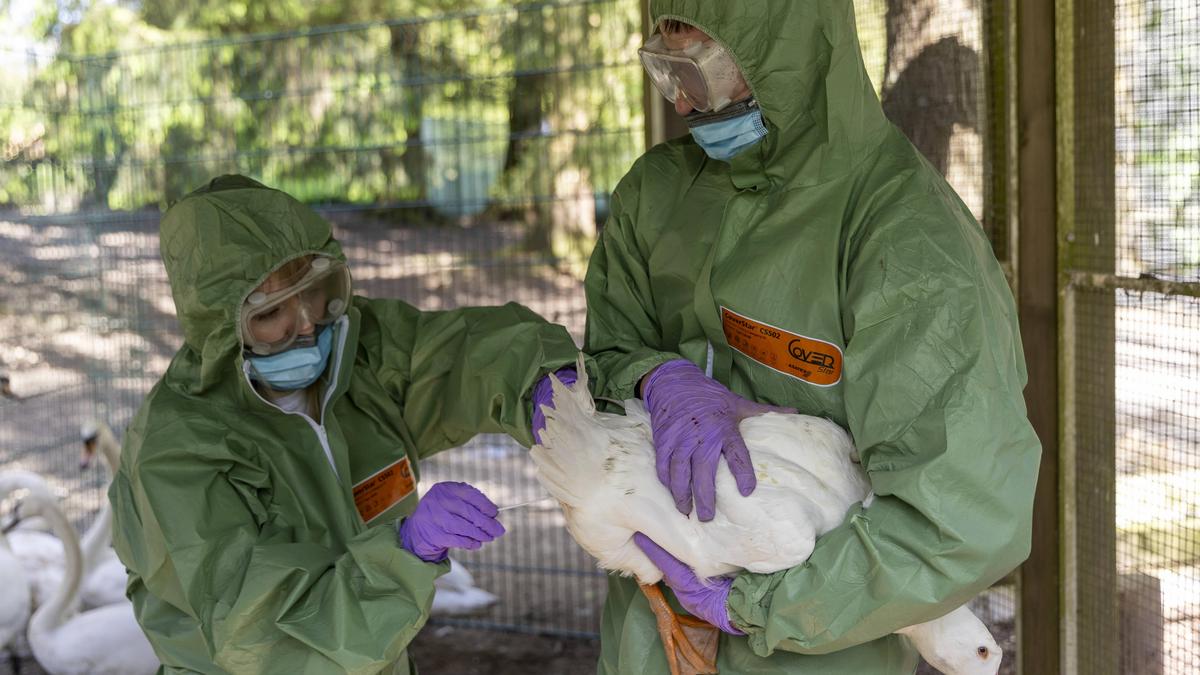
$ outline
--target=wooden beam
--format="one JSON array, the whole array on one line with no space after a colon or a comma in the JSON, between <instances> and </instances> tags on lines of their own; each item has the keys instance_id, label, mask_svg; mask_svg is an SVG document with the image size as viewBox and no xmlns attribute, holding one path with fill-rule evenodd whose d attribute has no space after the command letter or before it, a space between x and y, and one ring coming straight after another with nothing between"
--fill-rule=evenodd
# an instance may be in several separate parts
<instances>
[{"instance_id":1,"label":"wooden beam","mask_svg":"<svg viewBox=\"0 0 1200 675\"><path fill-rule=\"evenodd\" d=\"M1058 232L1061 339L1061 393L1060 479L1062 518L1063 658L1061 671L1065 675L1116 675L1120 666L1119 596L1116 564L1115 463L1115 290L1072 284L1085 275L1107 279L1115 274L1115 57L1113 0L1056 0L1056 28L1059 223Z\"/></svg>"},{"instance_id":2,"label":"wooden beam","mask_svg":"<svg viewBox=\"0 0 1200 675\"><path fill-rule=\"evenodd\" d=\"M1057 251L1056 127L1055 4L1044 0L1015 0L1017 129L1017 223L1015 267L1019 316L1029 378L1025 392L1029 416L1044 448L1035 499L1031 556L1021 568L1018 631L1019 672L1028 675L1060 672L1060 582L1061 578L1058 449L1059 429Z\"/></svg>"},{"instance_id":3,"label":"wooden beam","mask_svg":"<svg viewBox=\"0 0 1200 675\"><path fill-rule=\"evenodd\" d=\"M1075 587L1076 601L1071 619L1076 622L1073 656L1080 675L1116 675L1120 669L1121 641L1116 551L1115 360L1115 293L1113 289L1092 290L1067 287L1074 298L1074 331L1065 337L1075 343L1073 394L1063 412L1072 418L1073 467L1063 469L1074 482L1074 536L1065 543L1074 547L1072 575L1065 581ZM1073 47L1073 104L1070 121L1073 126L1073 190L1059 198L1074 201L1074 218L1064 227L1065 272L1115 273L1116 235L1116 173L1114 0L1075 0L1072 19Z\"/></svg>"},{"instance_id":4,"label":"wooden beam","mask_svg":"<svg viewBox=\"0 0 1200 675\"><path fill-rule=\"evenodd\" d=\"M1144 275L1137 278L1119 276L1115 274L1072 270L1067 273L1067 281L1070 286L1077 289L1110 290L1118 290L1136 293L1147 293L1195 298L1200 297L1200 284L1193 282L1164 280Z\"/></svg>"}]
</instances>

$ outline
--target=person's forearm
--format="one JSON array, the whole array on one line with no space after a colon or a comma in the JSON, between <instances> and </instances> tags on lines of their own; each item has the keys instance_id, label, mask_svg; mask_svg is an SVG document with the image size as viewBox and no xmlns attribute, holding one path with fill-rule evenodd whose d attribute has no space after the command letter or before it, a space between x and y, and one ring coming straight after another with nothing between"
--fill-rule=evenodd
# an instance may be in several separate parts
<instances>
[{"instance_id":1,"label":"person's forearm","mask_svg":"<svg viewBox=\"0 0 1200 675\"><path fill-rule=\"evenodd\" d=\"M448 570L448 564L428 564L401 548L392 525L379 525L364 532L347 543L347 551L317 575L312 575L312 565L304 565L319 547L297 543L259 545L250 551L248 570L226 613L218 610L202 613L212 616L214 662L232 672L284 672L275 666L291 663L303 663L344 672L372 672L397 660L426 621L432 600L434 579ZM212 580L213 586L220 586L222 580Z\"/></svg>"}]
</instances>

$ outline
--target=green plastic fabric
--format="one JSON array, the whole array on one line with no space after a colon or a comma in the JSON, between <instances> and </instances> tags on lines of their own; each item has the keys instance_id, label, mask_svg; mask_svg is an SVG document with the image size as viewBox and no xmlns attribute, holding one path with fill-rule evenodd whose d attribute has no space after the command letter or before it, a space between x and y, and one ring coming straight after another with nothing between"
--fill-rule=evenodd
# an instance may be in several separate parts
<instances>
[{"instance_id":1,"label":"green plastic fabric","mask_svg":"<svg viewBox=\"0 0 1200 675\"><path fill-rule=\"evenodd\" d=\"M314 251L344 258L327 221L291 197L241 177L222 177L181 200L162 217L161 248L186 341L146 400L125 436L121 466L109 493L114 510L114 545L130 574L128 589L139 621L168 672L233 673L414 673L405 648L428 618L434 579L449 567L425 563L398 546L395 522L416 507L416 491L364 524L354 503L352 486L406 456L417 474L417 460L461 443L481 432L504 432L529 445L530 389L545 373L574 362L578 351L567 333L519 305L424 313L400 301L357 298L337 327L334 352L322 386L329 394L323 428L333 460L331 465L316 430L301 417L285 413L258 397L246 379L234 320L245 296L282 262Z\"/></svg>"},{"instance_id":2,"label":"green plastic fabric","mask_svg":"<svg viewBox=\"0 0 1200 675\"><path fill-rule=\"evenodd\" d=\"M727 163L709 159L688 136L659 145L639 159L615 190L611 217L592 256L586 282L588 310L585 346L609 380L596 394L620 400L633 395L638 380L656 364L679 356L710 369L713 377L748 398L830 418L852 432L877 498L821 538L806 564L771 574L744 573L736 577L728 603L733 623L749 635L721 639L718 663L721 674L912 673L917 655L893 630L942 615L994 582L1027 557L1040 445L1027 419L1022 394L1026 376L1013 298L983 230L947 183L885 118L862 64L851 0L651 0L652 18L677 18L698 26L731 49L759 101L770 132L764 140ZM837 383L822 386L769 367L731 347L722 328L721 306L769 326L835 345L844 362ZM647 603L629 580L612 578L605 612L600 672L651 675L668 671Z\"/></svg>"}]
</instances>

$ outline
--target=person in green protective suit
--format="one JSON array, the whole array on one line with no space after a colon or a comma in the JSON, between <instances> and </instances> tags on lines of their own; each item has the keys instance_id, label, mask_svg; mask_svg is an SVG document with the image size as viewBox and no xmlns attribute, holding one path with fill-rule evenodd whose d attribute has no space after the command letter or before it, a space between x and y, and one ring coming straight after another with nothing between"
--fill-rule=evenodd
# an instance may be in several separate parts
<instances>
[{"instance_id":1,"label":"person in green protective suit","mask_svg":"<svg viewBox=\"0 0 1200 675\"><path fill-rule=\"evenodd\" d=\"M693 133L654 147L640 158L614 190L611 215L592 255L586 279L588 314L584 348L608 379L594 394L619 400L644 394L652 417L660 480L671 489L682 512L690 512L693 491L700 520L713 518L701 495L718 466L729 466L744 494L754 489L755 474L735 459L738 420L774 405L830 418L851 432L877 497L818 540L807 563L770 574L742 573L729 580L682 579L678 568L668 573L678 604L722 628L716 664L722 675L912 673L919 657L894 630L943 615L1006 574L1027 556L1040 445L1027 419L1022 393L1026 377L1013 297L981 227L942 177L885 117L863 66L851 0L651 0L651 13L660 34L647 41L641 56L655 85L674 102ZM646 598L632 580L611 576L602 625L601 674L655 675L669 666ZM640 541L655 562L671 559Z\"/></svg>"},{"instance_id":2,"label":"person in green protective suit","mask_svg":"<svg viewBox=\"0 0 1200 675\"><path fill-rule=\"evenodd\" d=\"M429 617L435 578L449 570L444 556L449 547L473 548L502 534L493 504L466 483L438 483L418 502L419 460L485 432L504 432L530 445L530 390L547 373L575 361L578 351L567 332L518 305L422 312L400 301L351 296L344 257L327 221L291 197L241 176L223 176L172 205L161 221L161 250L186 341L149 395L126 433L121 464L108 495L114 508L114 546L129 571L128 591L137 617L167 672L230 673L413 673L405 648Z\"/></svg>"}]
</instances>

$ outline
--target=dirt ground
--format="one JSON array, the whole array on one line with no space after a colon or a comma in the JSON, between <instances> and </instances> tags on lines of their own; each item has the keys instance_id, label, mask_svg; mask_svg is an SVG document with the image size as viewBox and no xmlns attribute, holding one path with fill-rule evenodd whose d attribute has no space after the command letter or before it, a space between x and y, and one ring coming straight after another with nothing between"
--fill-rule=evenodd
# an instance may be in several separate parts
<instances>
[{"instance_id":1,"label":"dirt ground","mask_svg":"<svg viewBox=\"0 0 1200 675\"><path fill-rule=\"evenodd\" d=\"M599 655L599 641L575 638L564 638L459 628L450 626L431 626L421 633L412 646L411 651L422 675L577 675L594 673Z\"/></svg>"},{"instance_id":2,"label":"dirt ground","mask_svg":"<svg viewBox=\"0 0 1200 675\"><path fill-rule=\"evenodd\" d=\"M594 673L599 655L599 642L595 640L560 638L464 629L447 626L430 627L420 635L412 647L412 652L422 675L528 675L533 672L542 675L580 675ZM1000 675L1015 675L1017 671L1015 660L1015 642L1011 624L992 625L993 633L1006 655L1001 665ZM938 671L923 662L915 675L937 675Z\"/></svg>"}]
</instances>

